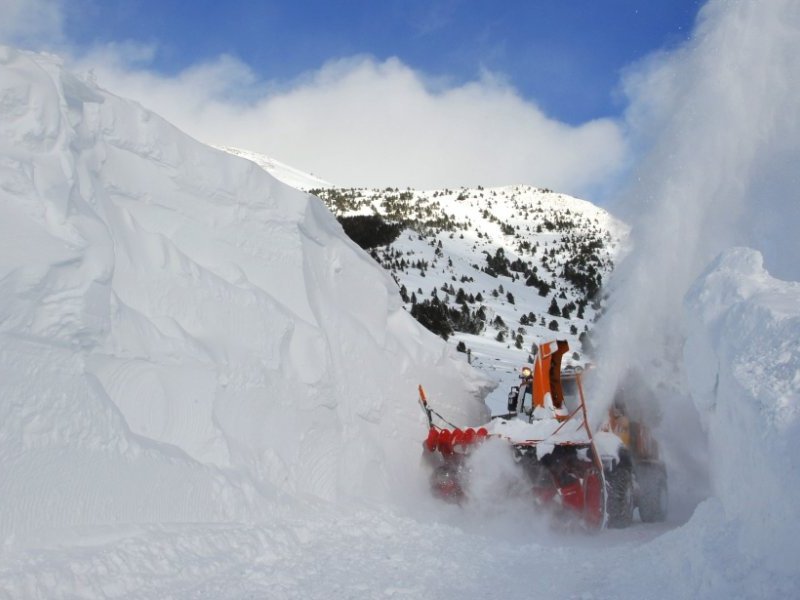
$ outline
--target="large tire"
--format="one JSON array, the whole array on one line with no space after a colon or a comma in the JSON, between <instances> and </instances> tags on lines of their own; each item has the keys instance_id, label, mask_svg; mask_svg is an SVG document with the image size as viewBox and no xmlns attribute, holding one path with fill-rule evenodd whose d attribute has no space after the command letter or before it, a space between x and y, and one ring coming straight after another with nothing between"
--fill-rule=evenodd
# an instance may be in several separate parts
<instances>
[{"instance_id":1,"label":"large tire","mask_svg":"<svg viewBox=\"0 0 800 600\"><path fill-rule=\"evenodd\" d=\"M435 468L430 478L431 488L434 496L451 503L460 503L465 497L464 491L463 470L462 465L448 462Z\"/></svg>"},{"instance_id":2,"label":"large tire","mask_svg":"<svg viewBox=\"0 0 800 600\"><path fill-rule=\"evenodd\" d=\"M604 505L605 499L603 491L603 477L597 468L590 468L586 473L584 477L584 519L587 526L592 529L598 529L602 527L604 514Z\"/></svg>"},{"instance_id":3,"label":"large tire","mask_svg":"<svg viewBox=\"0 0 800 600\"><path fill-rule=\"evenodd\" d=\"M662 468L650 467L645 469L641 469L638 475L639 491L638 507L641 520L647 523L665 521L668 508L668 492L666 474Z\"/></svg>"},{"instance_id":4,"label":"large tire","mask_svg":"<svg viewBox=\"0 0 800 600\"><path fill-rule=\"evenodd\" d=\"M634 502L633 475L630 467L617 464L612 470L606 472L606 501L607 525L611 528L624 528L629 526L633 520Z\"/></svg>"}]
</instances>

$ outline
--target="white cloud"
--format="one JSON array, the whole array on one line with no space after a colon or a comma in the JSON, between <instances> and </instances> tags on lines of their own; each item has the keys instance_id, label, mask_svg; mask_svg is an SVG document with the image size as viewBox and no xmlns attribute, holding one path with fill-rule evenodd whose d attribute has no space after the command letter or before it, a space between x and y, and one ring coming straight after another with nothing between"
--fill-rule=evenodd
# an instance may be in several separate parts
<instances>
[{"instance_id":1,"label":"white cloud","mask_svg":"<svg viewBox=\"0 0 800 600\"><path fill-rule=\"evenodd\" d=\"M80 66L93 69L101 86L139 101L201 140L259 151L341 185L434 187L528 183L580 194L607 181L620 165L626 148L618 125L610 120L600 120L573 127L549 118L500 78L487 73L478 80L457 86L431 80L394 58L381 62L363 56L329 62L319 69L282 86L261 81L247 65L229 56L196 66L170 78L130 65L131 48L107 47L81 58Z\"/></svg>"},{"instance_id":2,"label":"white cloud","mask_svg":"<svg viewBox=\"0 0 800 600\"><path fill-rule=\"evenodd\" d=\"M0 43L35 48L53 48L62 38L63 14L61 0L0 0Z\"/></svg>"}]
</instances>

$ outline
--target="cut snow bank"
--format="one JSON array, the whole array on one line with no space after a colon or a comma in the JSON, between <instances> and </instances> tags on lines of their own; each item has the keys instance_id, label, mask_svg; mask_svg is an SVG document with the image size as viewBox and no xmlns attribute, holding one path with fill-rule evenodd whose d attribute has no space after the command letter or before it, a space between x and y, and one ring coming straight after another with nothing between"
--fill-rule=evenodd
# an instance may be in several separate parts
<instances>
[{"instance_id":1,"label":"cut snow bank","mask_svg":"<svg viewBox=\"0 0 800 600\"><path fill-rule=\"evenodd\" d=\"M395 283L342 233L340 226L316 198L285 186L252 163L198 143L137 104L119 98L64 71L56 58L0 48L0 460L4 473L0 481L0 538L39 529L93 523L246 520L266 515L270 499L284 492L339 500L354 494L386 499L412 484L425 427L416 402L416 384L424 383L438 408L457 423L482 420L487 383L402 310Z\"/></svg>"},{"instance_id":2,"label":"cut snow bank","mask_svg":"<svg viewBox=\"0 0 800 600\"><path fill-rule=\"evenodd\" d=\"M800 553L800 526L797 519L797 500L800 496L800 295L800 283L779 281L764 271L760 252L744 248L733 248L720 255L692 287L685 301L689 324L684 356L690 389L709 438L710 467L716 499L697 513L686 528L714 530L713 523L720 522L715 533L704 536L730 565L724 568L732 594L742 597L761 597L765 589L797 591L800 586L797 558Z\"/></svg>"}]
</instances>

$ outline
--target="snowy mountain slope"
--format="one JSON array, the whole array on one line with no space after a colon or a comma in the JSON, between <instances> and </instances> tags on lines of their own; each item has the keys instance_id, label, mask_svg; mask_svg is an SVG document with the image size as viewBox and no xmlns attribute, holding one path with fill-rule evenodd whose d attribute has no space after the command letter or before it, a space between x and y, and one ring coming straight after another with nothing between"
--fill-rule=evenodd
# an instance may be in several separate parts
<instances>
[{"instance_id":1,"label":"snowy mountain slope","mask_svg":"<svg viewBox=\"0 0 800 600\"><path fill-rule=\"evenodd\" d=\"M305 191L315 188L324 187L332 187L334 185L314 175L288 165L277 160L259 153L249 151L237 148L223 146L218 148L233 155L247 159L255 163L280 181L292 187Z\"/></svg>"},{"instance_id":2,"label":"snowy mountain slope","mask_svg":"<svg viewBox=\"0 0 800 600\"><path fill-rule=\"evenodd\" d=\"M333 499L351 496L388 497L417 476L418 441L424 429L415 399L417 383L425 383L435 395L449 389L444 408L463 421L480 417L486 382L402 310L394 282L354 245L318 200L280 183L253 164L199 144L139 105L120 99L64 71L56 58L3 48L0 54L0 245L0 459L2 463L0 537L75 525L135 522L250 520L266 516L275 497L291 492Z\"/></svg>"},{"instance_id":3,"label":"snowy mountain slope","mask_svg":"<svg viewBox=\"0 0 800 600\"><path fill-rule=\"evenodd\" d=\"M313 189L339 217L374 214L405 228L393 243L374 248L372 255L389 271L400 286L406 309L444 337L452 331L450 343L469 353L474 365L504 381L488 401L494 410L504 410L505 394L522 364L529 362L530 346L555 337L568 340L574 353L567 360L582 364L595 357L584 355L584 334L589 333L603 302L599 289L611 271L628 228L604 210L588 202L546 190L521 185L487 189L431 190L369 190Z\"/></svg>"}]
</instances>

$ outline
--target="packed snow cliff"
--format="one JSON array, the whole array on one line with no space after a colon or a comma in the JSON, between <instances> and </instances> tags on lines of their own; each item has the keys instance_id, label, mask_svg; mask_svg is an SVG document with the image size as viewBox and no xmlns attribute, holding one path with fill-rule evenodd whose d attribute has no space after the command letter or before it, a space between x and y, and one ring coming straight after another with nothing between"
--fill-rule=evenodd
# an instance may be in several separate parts
<instances>
[{"instance_id":1,"label":"packed snow cliff","mask_svg":"<svg viewBox=\"0 0 800 600\"><path fill-rule=\"evenodd\" d=\"M708 432L713 484L726 518L742 527L738 545L746 554L761 557L770 556L768 569L800 577L796 560L800 552L800 526L797 521L797 500L800 495L800 475L798 468L800 453L800 283L782 281L772 278L763 266L761 253L747 248L733 248L720 255L691 289L686 300L690 333L684 350L685 366L698 412Z\"/></svg>"},{"instance_id":2,"label":"packed snow cliff","mask_svg":"<svg viewBox=\"0 0 800 600\"><path fill-rule=\"evenodd\" d=\"M119 98L63 70L57 58L0 48L0 460L5 475L0 479L0 539L42 528L124 522L249 520L266 514L269 499L285 492L338 500L353 495L384 498L411 484L424 430L416 402L416 385L423 382L442 410L463 423L483 417L486 382L402 309L396 284L348 238L318 199L284 185L253 164L199 143L137 104Z\"/></svg>"}]
</instances>

